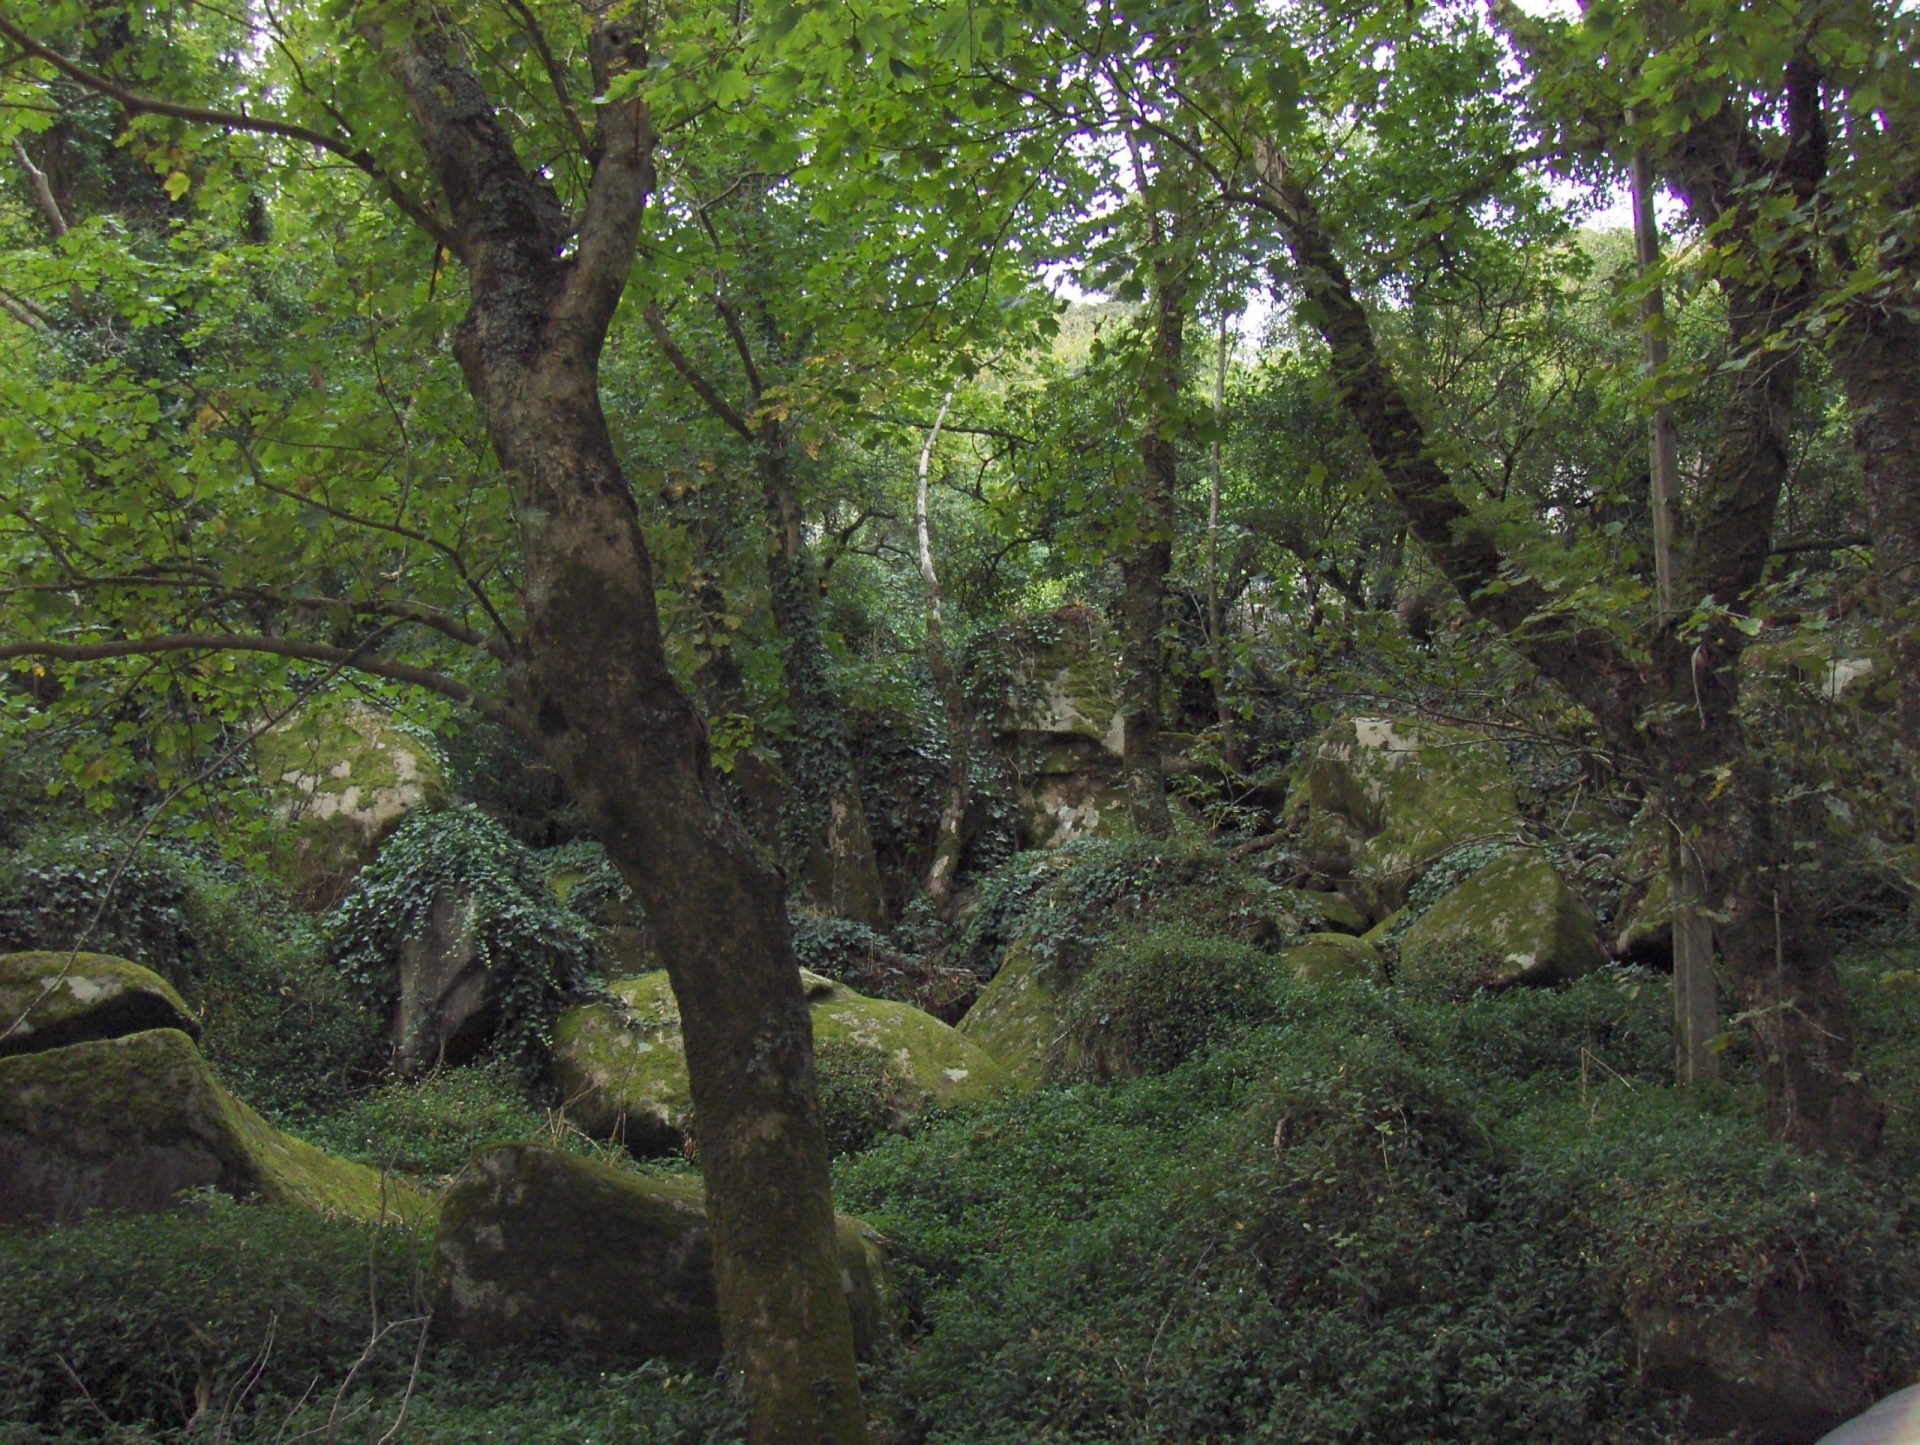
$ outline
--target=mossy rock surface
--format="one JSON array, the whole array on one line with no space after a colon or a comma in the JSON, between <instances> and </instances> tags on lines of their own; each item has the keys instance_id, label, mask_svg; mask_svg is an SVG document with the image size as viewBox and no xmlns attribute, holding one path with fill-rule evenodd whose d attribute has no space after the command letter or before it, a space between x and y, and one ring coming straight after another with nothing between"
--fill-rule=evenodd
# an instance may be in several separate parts
<instances>
[{"instance_id":1,"label":"mossy rock surface","mask_svg":"<svg viewBox=\"0 0 1920 1445\"><path fill-rule=\"evenodd\" d=\"M508 1347L555 1336L596 1361L635 1363L652 1356L709 1368L720 1360L721 1342L702 1186L696 1178L640 1177L542 1146L512 1143L478 1154L443 1202L433 1255L441 1302L436 1314L456 1337L483 1347ZM874 1231L855 1219L839 1216L837 1245L858 1348L864 1355L890 1335L893 1325L883 1246Z\"/></svg>"},{"instance_id":2,"label":"mossy rock surface","mask_svg":"<svg viewBox=\"0 0 1920 1445\"><path fill-rule=\"evenodd\" d=\"M1067 1029L1066 1002L1052 984L1043 965L1031 948L1019 943L1008 951L1001 967L957 1027L960 1033L998 1060L1014 1081L1025 1087L1036 1087L1046 1079L1049 1059Z\"/></svg>"},{"instance_id":3,"label":"mossy rock surface","mask_svg":"<svg viewBox=\"0 0 1920 1445\"><path fill-rule=\"evenodd\" d=\"M413 1188L346 1161L273 1128L219 1085L188 1035L176 1029L157 1029L0 1059L0 1223L65 1222L92 1208L143 1214L167 1209L182 1189L205 1188L367 1221L419 1217L428 1207Z\"/></svg>"},{"instance_id":4,"label":"mossy rock surface","mask_svg":"<svg viewBox=\"0 0 1920 1445\"><path fill-rule=\"evenodd\" d=\"M1104 837L1132 836L1135 832L1129 795L1114 779L1112 769L1104 764L1095 770L1064 775L1044 774L1023 785L1020 797L1024 843L1033 848L1055 848L1071 839L1097 834Z\"/></svg>"},{"instance_id":5,"label":"mossy rock surface","mask_svg":"<svg viewBox=\"0 0 1920 1445\"><path fill-rule=\"evenodd\" d=\"M998 649L1009 664L1004 695L990 700L985 713L992 730L1004 738L1016 738L1033 748L1051 739L1083 738L1110 752L1118 753L1117 682L1118 646L1103 618L1089 608L1070 603L1048 615L1016 622L1001 630Z\"/></svg>"},{"instance_id":6,"label":"mossy rock surface","mask_svg":"<svg viewBox=\"0 0 1920 1445\"><path fill-rule=\"evenodd\" d=\"M1281 891L1281 896L1303 925L1321 931L1355 935L1366 933L1369 926L1367 915L1354 903L1339 893L1290 888Z\"/></svg>"},{"instance_id":7,"label":"mossy rock surface","mask_svg":"<svg viewBox=\"0 0 1920 1445\"><path fill-rule=\"evenodd\" d=\"M1541 852L1520 848L1494 859L1437 900L1402 937L1399 977L1405 980L1451 979L1463 984L1544 985L1570 981L1604 965L1605 959L1597 941L1595 917Z\"/></svg>"},{"instance_id":8,"label":"mossy rock surface","mask_svg":"<svg viewBox=\"0 0 1920 1445\"><path fill-rule=\"evenodd\" d=\"M1285 809L1289 827L1299 835L1308 861L1325 877L1354 880L1376 919L1399 907L1424 870L1452 847L1474 839L1510 836L1516 829L1518 810L1510 772L1498 745L1472 732L1434 724L1377 717L1353 717L1335 723L1316 739L1298 772Z\"/></svg>"},{"instance_id":9,"label":"mossy rock surface","mask_svg":"<svg viewBox=\"0 0 1920 1445\"><path fill-rule=\"evenodd\" d=\"M692 1105L678 1011L665 970L611 983L616 1003L586 1003L566 1010L555 1025L553 1072L559 1096L573 1122L589 1134L620 1138L638 1152L674 1149L684 1142L692 1125ZM802 974L817 1049L846 1046L872 1051L884 1061L884 1098L872 1102L885 1110L890 1126L902 1130L931 1105L955 1107L983 1103L1011 1087L1014 1081L995 1056L930 1015L903 1003L866 997L837 982L803 969Z\"/></svg>"},{"instance_id":10,"label":"mossy rock surface","mask_svg":"<svg viewBox=\"0 0 1920 1445\"><path fill-rule=\"evenodd\" d=\"M129 960L102 954L47 951L0 955L0 1035L0 1058L154 1029L177 1029L198 1040L201 1026L178 993L162 977Z\"/></svg>"},{"instance_id":11,"label":"mossy rock surface","mask_svg":"<svg viewBox=\"0 0 1920 1445\"><path fill-rule=\"evenodd\" d=\"M343 708L315 709L255 739L254 756L260 775L290 827L275 864L284 881L307 902L322 907L333 904L351 875L375 856L380 843L408 814L444 805L447 795L440 767L429 747L375 708L353 703Z\"/></svg>"},{"instance_id":12,"label":"mossy rock surface","mask_svg":"<svg viewBox=\"0 0 1920 1445\"><path fill-rule=\"evenodd\" d=\"M1278 956L1281 962L1301 982L1314 983L1332 979L1351 978L1379 980L1383 975L1382 959L1372 943L1348 934L1324 932L1310 935L1299 944L1281 950Z\"/></svg>"}]
</instances>

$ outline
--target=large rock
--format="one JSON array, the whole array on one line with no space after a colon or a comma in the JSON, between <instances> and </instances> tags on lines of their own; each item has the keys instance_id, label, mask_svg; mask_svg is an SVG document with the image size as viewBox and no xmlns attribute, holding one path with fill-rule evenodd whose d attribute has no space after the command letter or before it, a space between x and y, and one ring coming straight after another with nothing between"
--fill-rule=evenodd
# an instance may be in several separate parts
<instances>
[{"instance_id":1,"label":"large rock","mask_svg":"<svg viewBox=\"0 0 1920 1445\"><path fill-rule=\"evenodd\" d=\"M710 1368L722 1355L710 1243L699 1180L640 1177L541 1146L513 1143L478 1154L444 1200L433 1253L441 1300L435 1316L458 1338L487 1347L511 1346L556 1336L594 1360L628 1363L654 1356ZM840 1216L838 1236L843 1281L853 1317L857 1347L864 1355L891 1332L891 1314L883 1251L877 1234L857 1220Z\"/></svg>"},{"instance_id":2,"label":"large rock","mask_svg":"<svg viewBox=\"0 0 1920 1445\"><path fill-rule=\"evenodd\" d=\"M1002 628L993 639L998 659L1006 664L1000 688L981 705L981 721L1016 780L1025 847L1052 847L1087 834L1132 831L1128 797L1118 785L1123 731L1116 704L1118 648L1099 613L1072 603L1046 615L1024 619Z\"/></svg>"},{"instance_id":3,"label":"large rock","mask_svg":"<svg viewBox=\"0 0 1920 1445\"><path fill-rule=\"evenodd\" d=\"M1438 899L1402 936L1399 977L1411 980L1442 978L1490 986L1555 984L1580 977L1606 962L1597 940L1595 918L1539 850L1517 848L1494 859Z\"/></svg>"},{"instance_id":4,"label":"large rock","mask_svg":"<svg viewBox=\"0 0 1920 1445\"><path fill-rule=\"evenodd\" d=\"M1376 919L1404 904L1410 888L1430 865L1455 846L1471 840L1510 837L1519 815L1509 770L1497 745L1473 733L1435 724L1374 717L1354 717L1335 723L1318 737L1298 771L1285 813L1315 871L1343 881Z\"/></svg>"},{"instance_id":5,"label":"large rock","mask_svg":"<svg viewBox=\"0 0 1920 1445\"><path fill-rule=\"evenodd\" d=\"M1380 954L1371 942L1348 934L1326 932L1309 935L1299 943L1281 950L1278 957L1300 982L1310 983L1343 978L1380 979L1384 973Z\"/></svg>"},{"instance_id":6,"label":"large rock","mask_svg":"<svg viewBox=\"0 0 1920 1445\"><path fill-rule=\"evenodd\" d=\"M493 1035L500 1010L495 976L477 947L475 899L461 891L446 891L433 899L424 933L402 941L398 965L397 995L388 1028L394 1068L403 1076L412 1076L443 1063L456 1064L470 1061L482 1051Z\"/></svg>"},{"instance_id":7,"label":"large rock","mask_svg":"<svg viewBox=\"0 0 1920 1445\"><path fill-rule=\"evenodd\" d=\"M0 1058L0 1223L67 1222L90 1208L142 1213L165 1210L181 1190L210 1187L225 1193L367 1220L412 1217L425 1208L415 1191L366 1167L341 1160L273 1128L218 1084L187 1034L168 1027Z\"/></svg>"},{"instance_id":8,"label":"large rock","mask_svg":"<svg viewBox=\"0 0 1920 1445\"><path fill-rule=\"evenodd\" d=\"M1034 1088L1047 1078L1050 1060L1067 1031L1067 1000L1056 990L1044 965L1031 948L1018 944L1009 949L997 973L958 1025L958 1031L997 1060L1018 1085Z\"/></svg>"},{"instance_id":9,"label":"large rock","mask_svg":"<svg viewBox=\"0 0 1920 1445\"><path fill-rule=\"evenodd\" d=\"M197 1040L201 1027L177 992L158 975L137 964L109 955L50 951L0 955L0 1058L153 1029L177 1029Z\"/></svg>"},{"instance_id":10,"label":"large rock","mask_svg":"<svg viewBox=\"0 0 1920 1445\"><path fill-rule=\"evenodd\" d=\"M589 1134L620 1138L639 1153L680 1148L692 1128L692 1109L678 1009L664 970L610 984L617 1003L585 1003L564 1011L555 1024L553 1070L557 1090L571 1121ZM994 1057L935 1018L905 1004L866 997L817 974L802 969L816 1047L844 1046L873 1051L886 1063L887 1096L882 1102L892 1127L903 1128L931 1105L958 1106L982 1102L1010 1087L1012 1080Z\"/></svg>"},{"instance_id":11,"label":"large rock","mask_svg":"<svg viewBox=\"0 0 1920 1445\"><path fill-rule=\"evenodd\" d=\"M341 709L315 708L259 737L254 744L255 763L276 806L288 823L282 850L274 861L283 878L303 902L317 909L336 903L355 872L374 857L380 844L409 813L441 805L445 791L439 767L429 748L374 708L356 702Z\"/></svg>"}]
</instances>

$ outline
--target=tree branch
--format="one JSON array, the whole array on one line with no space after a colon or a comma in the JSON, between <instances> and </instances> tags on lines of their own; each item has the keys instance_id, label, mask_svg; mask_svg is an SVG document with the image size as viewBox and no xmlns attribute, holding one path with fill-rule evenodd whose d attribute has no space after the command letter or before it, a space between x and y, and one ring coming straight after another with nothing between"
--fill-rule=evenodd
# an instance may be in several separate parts
<instances>
[{"instance_id":1,"label":"tree branch","mask_svg":"<svg viewBox=\"0 0 1920 1445\"><path fill-rule=\"evenodd\" d=\"M670 363L715 416L750 443L758 439L755 430L694 365L674 339L658 306L649 304L642 315L648 330Z\"/></svg>"},{"instance_id":2,"label":"tree branch","mask_svg":"<svg viewBox=\"0 0 1920 1445\"><path fill-rule=\"evenodd\" d=\"M68 226L46 173L35 165L21 141L16 137L13 143L14 154L26 173L36 202L46 217L53 236L56 240L67 234Z\"/></svg>"},{"instance_id":3,"label":"tree branch","mask_svg":"<svg viewBox=\"0 0 1920 1445\"><path fill-rule=\"evenodd\" d=\"M398 661L368 655L363 650L258 634L206 632L169 634L140 638L115 638L93 643L64 643L45 639L0 644L0 662L31 657L70 662L85 662L182 652L251 652L334 665L417 686L460 703L522 736L532 736L531 724L507 704L434 671Z\"/></svg>"},{"instance_id":4,"label":"tree branch","mask_svg":"<svg viewBox=\"0 0 1920 1445\"><path fill-rule=\"evenodd\" d=\"M453 255L462 256L458 235L386 174L370 151L346 139L287 120L195 106L137 92L75 62L33 38L1 13L0 34L86 89L113 99L132 115L153 114L198 124L298 141L336 155L381 184L395 205Z\"/></svg>"},{"instance_id":5,"label":"tree branch","mask_svg":"<svg viewBox=\"0 0 1920 1445\"><path fill-rule=\"evenodd\" d=\"M590 159L591 151L588 136L579 112L572 102L564 70L558 63L544 32L524 0L506 0L519 18L544 67L569 130L582 157Z\"/></svg>"}]
</instances>

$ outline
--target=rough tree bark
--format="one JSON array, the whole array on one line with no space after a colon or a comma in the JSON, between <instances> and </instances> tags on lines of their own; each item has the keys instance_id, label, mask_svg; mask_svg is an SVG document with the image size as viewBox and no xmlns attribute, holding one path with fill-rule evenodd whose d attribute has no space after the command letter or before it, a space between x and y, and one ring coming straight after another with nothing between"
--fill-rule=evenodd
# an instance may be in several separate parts
<instances>
[{"instance_id":1,"label":"rough tree bark","mask_svg":"<svg viewBox=\"0 0 1920 1445\"><path fill-rule=\"evenodd\" d=\"M1671 773L1682 778L1673 801L1676 825L1697 847L1705 893L1724 920L1717 929L1729 974L1747 1004L1762 1051L1770 1131L1796 1147L1854 1155L1876 1148L1884 1115L1858 1065L1845 1007L1819 925L1794 906L1762 771L1745 748L1735 711L1741 632L1725 609L1760 579L1785 462L1793 383L1791 355L1760 355L1737 375L1699 505L1682 595L1719 601L1702 634L1684 644L1671 628L1656 638L1652 662L1638 665L1602 630L1555 619L1551 596L1537 581L1502 575L1500 550L1456 493L1421 424L1378 351L1369 323L1309 193L1274 146L1261 141L1254 152L1259 190L1246 198L1273 218L1295 262L1296 280L1318 307L1317 325L1331 352L1335 384L1416 536L1472 612L1502 629L1537 668L1593 714L1609 746L1652 778ZM1728 288L1732 345L1740 355L1774 335L1801 299L1785 285ZM1729 209L1729 230L1741 235L1742 217Z\"/></svg>"},{"instance_id":2,"label":"rough tree bark","mask_svg":"<svg viewBox=\"0 0 1920 1445\"><path fill-rule=\"evenodd\" d=\"M668 669L655 611L650 559L599 401L598 361L653 188L653 131L643 102L600 107L589 199L575 227L541 178L523 165L451 26L427 22L406 40L394 63L447 206L451 238L470 278L471 302L455 350L515 496L524 547L527 615L523 662L512 679L516 702L657 929L683 1021L711 1218L723 1333L747 1380L756 1442L866 1439L848 1315L833 1247L833 1213L814 1083L810 1025L786 929L781 882L722 802L708 762L703 721ZM592 38L598 89L614 71L647 64L642 33L606 24Z\"/></svg>"}]
</instances>

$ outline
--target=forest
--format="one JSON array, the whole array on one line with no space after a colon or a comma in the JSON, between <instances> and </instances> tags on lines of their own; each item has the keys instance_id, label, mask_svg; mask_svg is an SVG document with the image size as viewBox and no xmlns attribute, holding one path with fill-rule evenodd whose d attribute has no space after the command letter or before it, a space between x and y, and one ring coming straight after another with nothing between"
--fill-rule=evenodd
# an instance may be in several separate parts
<instances>
[{"instance_id":1,"label":"forest","mask_svg":"<svg viewBox=\"0 0 1920 1445\"><path fill-rule=\"evenodd\" d=\"M1815 1442L1920 1373L1920 15L1902 1L1334 0L0 0L0 1440L470 1442Z\"/></svg>"}]
</instances>

